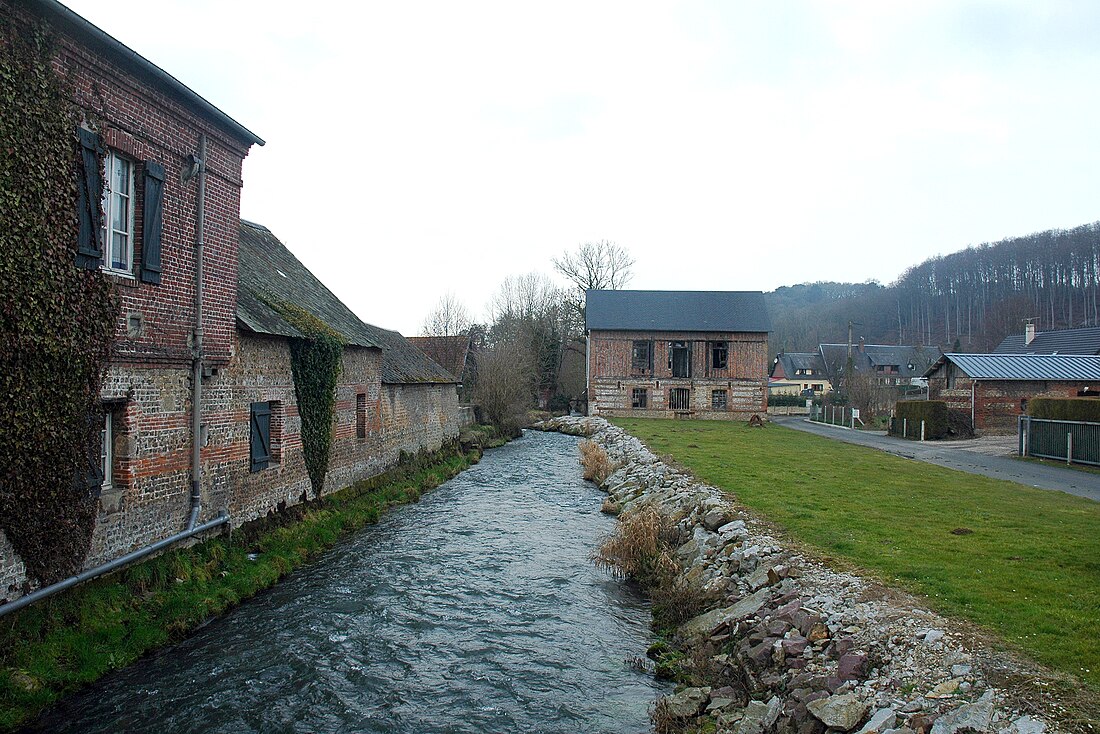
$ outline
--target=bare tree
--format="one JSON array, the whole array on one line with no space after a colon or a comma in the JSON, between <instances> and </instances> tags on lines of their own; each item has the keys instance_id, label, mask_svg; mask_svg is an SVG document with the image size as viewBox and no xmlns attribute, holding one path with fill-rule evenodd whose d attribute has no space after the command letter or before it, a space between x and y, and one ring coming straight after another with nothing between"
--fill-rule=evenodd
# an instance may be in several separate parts
<instances>
[{"instance_id":1,"label":"bare tree","mask_svg":"<svg viewBox=\"0 0 1100 734\"><path fill-rule=\"evenodd\" d=\"M609 240L600 240L595 242L585 242L578 247L575 253L566 252L563 256L552 260L555 270L564 277L574 286L574 290L568 297L568 302L573 312L579 320L575 328L576 333L583 332L585 294L586 290L620 290L628 284L632 276L631 270L635 261L624 248Z\"/></svg>"},{"instance_id":2,"label":"bare tree","mask_svg":"<svg viewBox=\"0 0 1100 734\"><path fill-rule=\"evenodd\" d=\"M529 376L532 371L529 355L518 344L502 342L480 356L478 367L478 381L475 390L475 398L482 411L484 420L510 433L518 433L518 427L523 424L525 413L531 404L530 381Z\"/></svg>"},{"instance_id":3,"label":"bare tree","mask_svg":"<svg viewBox=\"0 0 1100 734\"><path fill-rule=\"evenodd\" d=\"M472 322L464 305L456 299L453 293L446 293L439 300L436 305L426 318L421 328L421 336L455 336L468 333Z\"/></svg>"}]
</instances>

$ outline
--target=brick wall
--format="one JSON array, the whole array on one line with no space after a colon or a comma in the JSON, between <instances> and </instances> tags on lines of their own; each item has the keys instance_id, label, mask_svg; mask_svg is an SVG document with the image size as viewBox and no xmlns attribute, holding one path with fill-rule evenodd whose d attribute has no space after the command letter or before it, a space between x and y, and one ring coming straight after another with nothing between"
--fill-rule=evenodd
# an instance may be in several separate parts
<instances>
[{"instance_id":1,"label":"brick wall","mask_svg":"<svg viewBox=\"0 0 1100 734\"><path fill-rule=\"evenodd\" d=\"M930 399L946 401L950 409L970 415L972 390L974 401L974 423L977 430L996 432L1016 432L1018 416L1024 413L1020 402L1037 397L1047 397L1062 398L1077 397L1079 391L1091 386L1095 388L1095 383L1080 381L1038 381L974 380L961 375L955 379L954 387L948 390L946 377L929 377Z\"/></svg>"},{"instance_id":2,"label":"brick wall","mask_svg":"<svg viewBox=\"0 0 1100 734\"><path fill-rule=\"evenodd\" d=\"M671 415L704 419L747 420L750 416L767 410L767 371L768 353L765 333L692 332L610 332L592 331L589 340L589 410L592 415L619 416L667 417ZM691 378L673 378L669 362L669 343L674 341L691 341ZM634 340L653 340L653 370L647 374L632 368L632 352ZM728 342L727 368L712 368L709 342ZM688 409L674 411L670 402L673 389L688 389ZM634 389L645 389L647 408L632 408ZM726 406L724 410L714 408L713 395L714 391L725 392Z\"/></svg>"}]
</instances>

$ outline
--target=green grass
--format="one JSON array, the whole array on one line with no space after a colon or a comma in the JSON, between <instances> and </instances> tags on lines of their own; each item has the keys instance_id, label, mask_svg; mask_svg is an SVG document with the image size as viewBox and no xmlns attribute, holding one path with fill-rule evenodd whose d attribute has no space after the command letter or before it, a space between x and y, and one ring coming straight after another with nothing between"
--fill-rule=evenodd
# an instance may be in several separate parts
<instances>
[{"instance_id":1,"label":"green grass","mask_svg":"<svg viewBox=\"0 0 1100 734\"><path fill-rule=\"evenodd\" d=\"M866 569L885 582L925 596L933 609L978 623L1042 663L1100 687L1100 503L1056 492L949 470L773 425L761 430L742 423L625 419L614 422L640 438L658 455L669 455L695 473L701 480L724 489L806 545Z\"/></svg>"},{"instance_id":2,"label":"green grass","mask_svg":"<svg viewBox=\"0 0 1100 734\"><path fill-rule=\"evenodd\" d=\"M69 692L135 660L155 648L178 641L203 622L264 589L334 545L341 538L375 521L391 506L419 499L421 492L441 484L477 460L477 453L465 456L452 453L441 457L419 456L396 469L310 503L291 507L278 515L235 530L231 537L218 537L191 547L177 549L62 593L0 619L0 730L12 730Z\"/></svg>"}]
</instances>

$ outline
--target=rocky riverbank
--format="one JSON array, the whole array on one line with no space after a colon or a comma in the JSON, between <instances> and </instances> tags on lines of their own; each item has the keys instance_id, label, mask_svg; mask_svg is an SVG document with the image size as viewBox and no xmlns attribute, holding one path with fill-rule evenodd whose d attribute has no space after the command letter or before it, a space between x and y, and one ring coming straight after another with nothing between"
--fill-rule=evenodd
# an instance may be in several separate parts
<instances>
[{"instance_id":1,"label":"rocky riverbank","mask_svg":"<svg viewBox=\"0 0 1100 734\"><path fill-rule=\"evenodd\" d=\"M695 673L703 672L704 684L684 687L656 704L655 725L662 731L714 731L733 734L856 732L860 734L953 734L970 731L1003 734L1041 734L1065 729L1089 731L1088 723L1060 725L1058 702L1043 691L1051 680L1041 671L985 644L979 632L923 608L917 599L856 575L834 569L780 539L719 489L702 484L654 455L640 441L602 419L566 417L547 421L539 428L586 436L603 448L616 468L601 485L608 494L607 509L624 517L651 507L676 526L679 546L672 552L680 570L678 582L714 599L708 610L681 625L671 639L679 657L692 660Z\"/></svg>"}]
</instances>

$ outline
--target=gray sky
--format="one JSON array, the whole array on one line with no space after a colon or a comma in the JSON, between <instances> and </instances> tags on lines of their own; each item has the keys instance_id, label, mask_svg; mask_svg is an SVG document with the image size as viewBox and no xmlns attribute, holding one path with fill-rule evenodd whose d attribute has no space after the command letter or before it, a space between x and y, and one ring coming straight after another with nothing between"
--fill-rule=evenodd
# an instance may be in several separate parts
<instances>
[{"instance_id":1,"label":"gray sky","mask_svg":"<svg viewBox=\"0 0 1100 734\"><path fill-rule=\"evenodd\" d=\"M165 0L67 0L68 6L169 72L268 142L245 160L242 216L267 226L363 320L413 335L442 293L452 292L477 317L504 277L538 271L553 275L550 259L586 240L611 239L628 249L637 260L633 289L764 290L814 280L891 282L912 264L977 243L1100 220L1100 2L1012 1L580 3Z\"/></svg>"}]
</instances>

